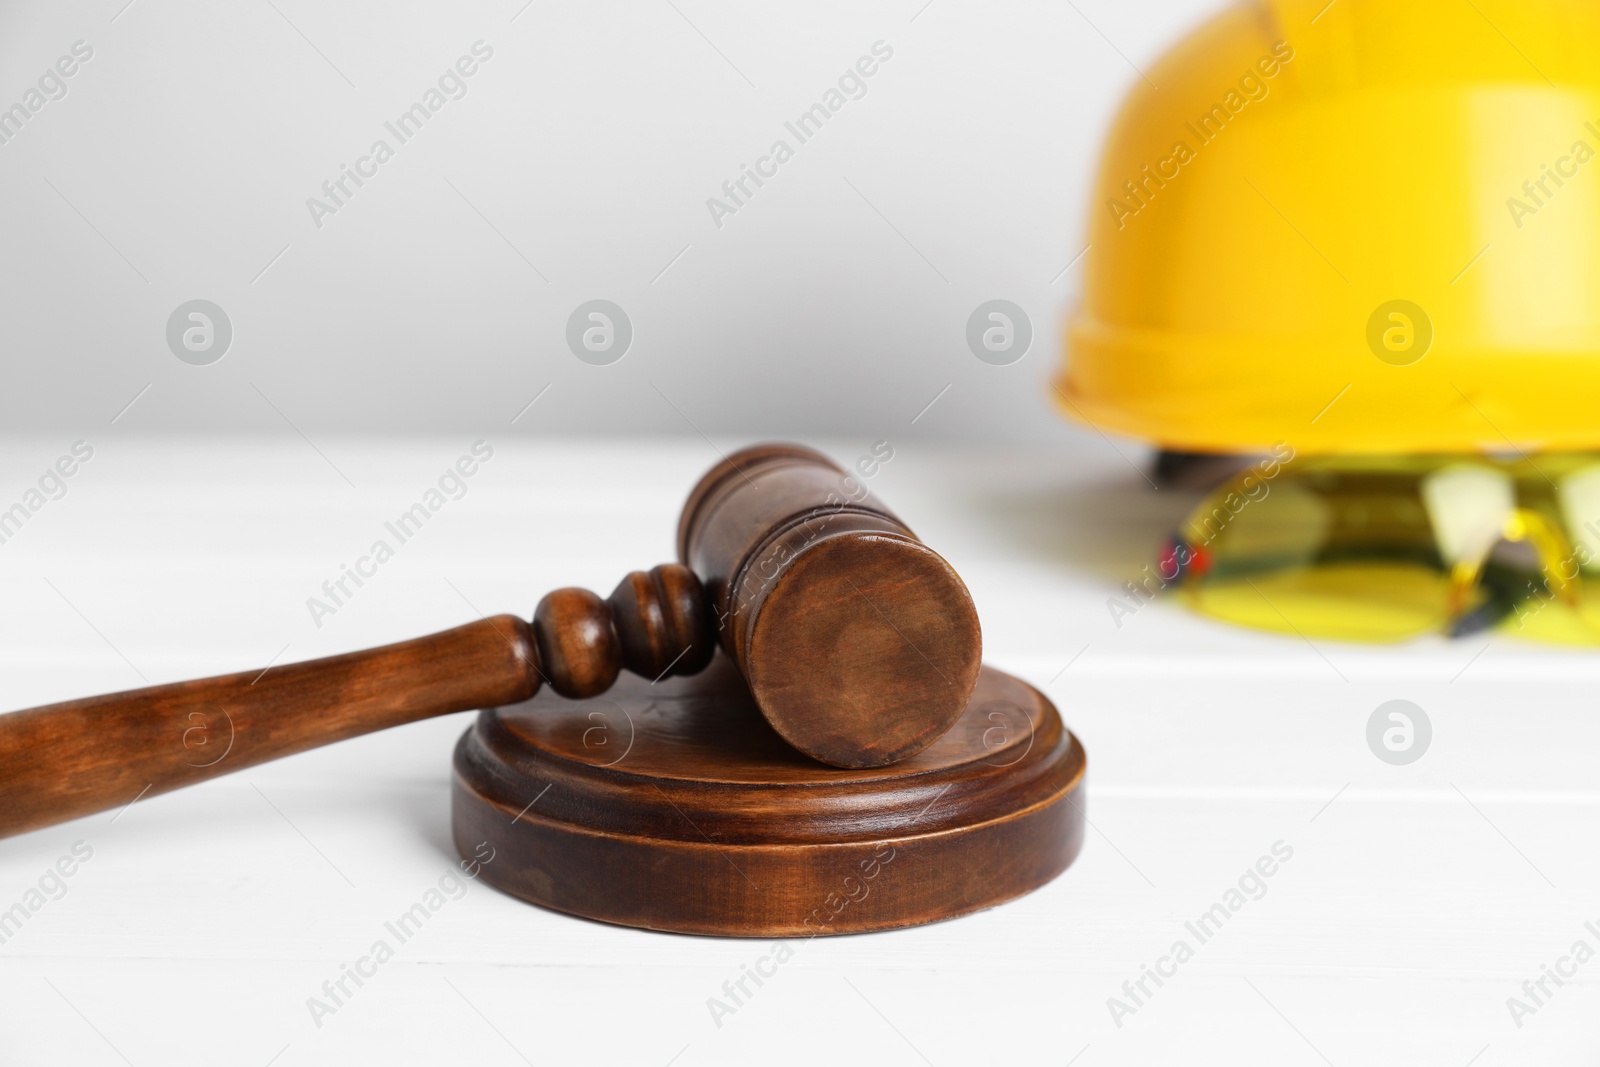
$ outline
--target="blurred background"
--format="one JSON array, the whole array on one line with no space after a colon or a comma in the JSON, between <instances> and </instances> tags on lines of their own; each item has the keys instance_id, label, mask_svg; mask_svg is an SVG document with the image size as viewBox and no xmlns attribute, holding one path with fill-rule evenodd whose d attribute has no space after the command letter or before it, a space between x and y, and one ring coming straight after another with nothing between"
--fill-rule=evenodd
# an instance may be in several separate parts
<instances>
[{"instance_id":1,"label":"blurred background","mask_svg":"<svg viewBox=\"0 0 1600 1067\"><path fill-rule=\"evenodd\" d=\"M1208 0L970 5L945 0L757 6L701 0L587 4L518 0L440 4L111 0L7 5L0 12L0 101L14 104L75 45L92 51L25 122L0 123L0 190L8 207L0 292L7 337L0 428L81 434L117 419L114 432L410 433L493 429L518 434L900 435L960 441L1049 443L1078 434L1053 412L1047 383L1084 252L1090 178L1115 105L1145 65L1221 4ZM995 298L1015 303L1031 322L1032 342L1010 366L975 359L965 333L975 308ZM633 337L611 365L588 365L568 350L568 318L593 299L622 308ZM168 318L193 299L220 307L233 334L220 360L200 367L173 358ZM802 141L787 129L877 48L872 75L848 80L823 128ZM403 141L387 128L432 91L437 109ZM381 138L394 156L362 163ZM794 156L761 164L782 139ZM758 164L773 177L732 185ZM474 73L451 77L462 56Z\"/></svg>"}]
</instances>

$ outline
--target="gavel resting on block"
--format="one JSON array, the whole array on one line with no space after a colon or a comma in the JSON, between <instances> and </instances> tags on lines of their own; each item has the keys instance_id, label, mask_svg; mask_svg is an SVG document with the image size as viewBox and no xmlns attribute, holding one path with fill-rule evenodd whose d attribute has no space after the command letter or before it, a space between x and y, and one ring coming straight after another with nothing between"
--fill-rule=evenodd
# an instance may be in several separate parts
<instances>
[{"instance_id":1,"label":"gavel resting on block","mask_svg":"<svg viewBox=\"0 0 1600 1067\"><path fill-rule=\"evenodd\" d=\"M1083 752L1039 693L981 665L981 633L970 594L953 569L842 469L814 450L765 444L733 453L703 477L688 498L677 533L678 562L627 575L607 599L574 587L547 594L529 622L504 614L396 645L290 665L79 700L0 715L0 836L22 833L376 730L462 710L485 709L456 751L455 831L459 848L489 840L502 861L483 866L483 877L509 892L551 907L632 925L710 933L839 932L924 922L987 906L1047 882L1071 861L1081 840L1081 808L1067 802L1082 780ZM822 900L855 900L888 861L919 839L933 862L894 905L822 910L828 921L789 908L813 883ZM618 717L616 745L595 749L596 723ZM623 669L641 677L606 696ZM719 642L729 662L693 679L712 663ZM821 858L838 854L850 869L832 871ZM853 841L878 858L855 864ZM209 747L187 743L198 725ZM1029 857L987 855L1022 847ZM752 869L779 884L760 887Z\"/></svg>"}]
</instances>

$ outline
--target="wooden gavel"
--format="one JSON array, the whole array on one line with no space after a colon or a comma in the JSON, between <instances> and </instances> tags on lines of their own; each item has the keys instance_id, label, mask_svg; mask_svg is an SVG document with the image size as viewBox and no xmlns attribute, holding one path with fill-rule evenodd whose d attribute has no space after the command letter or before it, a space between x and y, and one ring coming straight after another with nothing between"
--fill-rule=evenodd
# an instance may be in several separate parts
<instances>
[{"instance_id":1,"label":"wooden gavel","mask_svg":"<svg viewBox=\"0 0 1600 1067\"><path fill-rule=\"evenodd\" d=\"M946 732L966 708L981 666L981 633L969 593L956 572L845 471L817 452L796 446L763 444L730 455L700 480L684 507L676 541L680 562L627 575L607 600L576 587L554 591L541 600L530 623L504 614L399 644L279 667L94 697L0 715L0 836L16 834L103 810L319 746L433 716L522 702L545 683L565 698L591 697L608 689L623 668L653 680L698 672L710 662L718 640L745 679L765 719L795 748L833 767L884 766L918 753ZM211 748L191 743L196 730Z\"/></svg>"}]
</instances>

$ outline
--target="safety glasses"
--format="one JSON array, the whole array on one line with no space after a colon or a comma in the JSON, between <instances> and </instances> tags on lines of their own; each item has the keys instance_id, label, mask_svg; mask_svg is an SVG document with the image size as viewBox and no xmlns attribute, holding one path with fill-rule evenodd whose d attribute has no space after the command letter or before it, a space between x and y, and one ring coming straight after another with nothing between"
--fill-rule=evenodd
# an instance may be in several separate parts
<instances>
[{"instance_id":1,"label":"safety glasses","mask_svg":"<svg viewBox=\"0 0 1600 1067\"><path fill-rule=\"evenodd\" d=\"M1515 460L1455 456L1315 459L1241 473L1209 496L1164 547L1155 566L1164 585L1177 585L1194 608L1209 616L1261 629L1343 640L1389 642L1437 632L1455 636L1497 628L1529 639L1600 646L1600 454L1555 454Z\"/></svg>"}]
</instances>

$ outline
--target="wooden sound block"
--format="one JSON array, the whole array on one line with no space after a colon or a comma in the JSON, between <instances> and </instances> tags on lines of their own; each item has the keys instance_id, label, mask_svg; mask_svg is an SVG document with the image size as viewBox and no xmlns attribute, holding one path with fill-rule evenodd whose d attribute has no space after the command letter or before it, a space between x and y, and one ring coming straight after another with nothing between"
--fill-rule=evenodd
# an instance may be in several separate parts
<instances>
[{"instance_id":1,"label":"wooden sound block","mask_svg":"<svg viewBox=\"0 0 1600 1067\"><path fill-rule=\"evenodd\" d=\"M658 682L627 678L604 696L571 701L545 691L522 704L484 711L462 738L454 755L453 834L464 858L494 850L480 876L502 890L549 908L602 921L655 930L728 936L802 936L891 929L953 918L1012 899L1048 883L1071 863L1082 847L1085 752L1041 693L1002 672L984 666L965 713L942 739L909 760L885 768L842 770L815 762L787 745L757 711L749 691L727 658L720 655L703 674Z\"/></svg>"}]
</instances>

